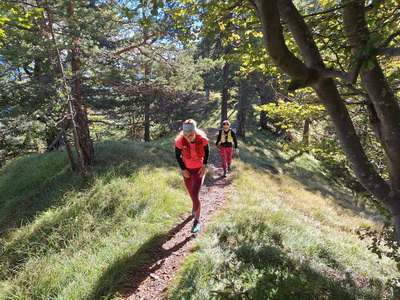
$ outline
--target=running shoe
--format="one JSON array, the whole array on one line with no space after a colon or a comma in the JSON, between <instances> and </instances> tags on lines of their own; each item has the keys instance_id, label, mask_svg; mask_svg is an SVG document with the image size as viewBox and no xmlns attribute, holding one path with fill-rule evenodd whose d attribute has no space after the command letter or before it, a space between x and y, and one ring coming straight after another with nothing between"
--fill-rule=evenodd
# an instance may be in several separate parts
<instances>
[{"instance_id":1,"label":"running shoe","mask_svg":"<svg viewBox=\"0 0 400 300\"><path fill-rule=\"evenodd\" d=\"M198 220L194 220L193 226L191 230L191 233L198 233L196 232L200 231L201 227L201 222Z\"/></svg>"}]
</instances>

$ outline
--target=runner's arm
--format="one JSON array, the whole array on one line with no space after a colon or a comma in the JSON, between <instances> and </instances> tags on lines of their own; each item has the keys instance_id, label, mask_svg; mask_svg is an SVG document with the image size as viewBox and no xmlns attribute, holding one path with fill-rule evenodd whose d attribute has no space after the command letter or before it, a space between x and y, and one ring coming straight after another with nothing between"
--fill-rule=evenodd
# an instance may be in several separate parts
<instances>
[{"instance_id":1,"label":"runner's arm","mask_svg":"<svg viewBox=\"0 0 400 300\"><path fill-rule=\"evenodd\" d=\"M232 130L231 132L235 147L235 149L238 149L238 145L236 135L236 133Z\"/></svg>"},{"instance_id":2,"label":"runner's arm","mask_svg":"<svg viewBox=\"0 0 400 300\"><path fill-rule=\"evenodd\" d=\"M203 163L205 166L208 162L209 152L210 151L209 148L209 144L208 144L204 146L204 150L205 154L203 161Z\"/></svg>"},{"instance_id":3,"label":"runner's arm","mask_svg":"<svg viewBox=\"0 0 400 300\"><path fill-rule=\"evenodd\" d=\"M183 170L187 169L183 161L182 156L182 149L180 149L177 147L175 147L175 153L176 159L181 169L182 170Z\"/></svg>"},{"instance_id":4,"label":"runner's arm","mask_svg":"<svg viewBox=\"0 0 400 300\"><path fill-rule=\"evenodd\" d=\"M222 130L219 130L219 131L216 143L215 145L218 146L219 143L221 139L221 134Z\"/></svg>"}]
</instances>

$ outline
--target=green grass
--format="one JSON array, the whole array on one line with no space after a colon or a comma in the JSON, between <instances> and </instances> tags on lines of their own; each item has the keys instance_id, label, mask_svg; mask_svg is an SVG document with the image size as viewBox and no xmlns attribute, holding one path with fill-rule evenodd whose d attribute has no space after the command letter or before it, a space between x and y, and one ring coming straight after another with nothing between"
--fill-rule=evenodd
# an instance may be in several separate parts
<instances>
[{"instance_id":1,"label":"green grass","mask_svg":"<svg viewBox=\"0 0 400 300\"><path fill-rule=\"evenodd\" d=\"M118 299L118 287L127 272L142 262L152 260L148 253L167 239L168 231L189 214L191 206L174 157L173 137L149 143L107 141L95 146L97 164L89 177L83 178L70 172L66 153L41 154L18 159L0 169L0 299ZM300 155L281 150L278 140L259 132L248 132L246 139L240 139L241 160L234 160L233 186L228 205L212 221L198 240L197 248L188 258L169 295L171 299L393 299L394 293L386 283L391 277L398 276L394 264L386 259L379 260L367 250L368 241L360 241L354 232L354 228L363 227L381 228L380 219L372 209L366 209L350 191L337 187L323 175L325 168L307 154ZM213 126L205 123L202 127Z\"/></svg>"},{"instance_id":2,"label":"green grass","mask_svg":"<svg viewBox=\"0 0 400 300\"><path fill-rule=\"evenodd\" d=\"M379 216L359 206L356 198L335 186L323 178L318 170L324 168L307 155L290 160L292 153L278 153L280 149L269 150L273 142L266 140L264 145L257 132L255 141L248 137L242 151L243 161L234 161L234 189L229 198L229 203L220 215L216 216L198 242L196 251L187 260L179 278L169 292L170 299L393 299L397 296L388 283L389 279L399 277L395 264L386 258L381 260L367 250L368 242L359 240L354 230L359 227L380 228ZM271 174L270 166L280 170L280 174Z\"/></svg>"},{"instance_id":3,"label":"green grass","mask_svg":"<svg viewBox=\"0 0 400 300\"><path fill-rule=\"evenodd\" d=\"M63 154L49 154L30 157L18 160L1 170L1 187L5 193L0 197L1 220L7 230L1 235L0 254L0 299L99 299L113 293L126 272L134 265L146 259L146 250L159 244L167 238L167 233L174 224L182 221L182 217L189 214L191 207L173 156L173 142L167 140L146 144L127 142L106 142L96 147L98 166L94 169L90 178L84 179L74 176L68 169L68 163ZM31 204L23 207L24 214L20 214L18 205ZM38 198L42 203L39 209L35 203ZM19 221L12 222L16 216ZM9 209L17 205L16 210ZM17 174L19 179L13 181Z\"/></svg>"}]
</instances>

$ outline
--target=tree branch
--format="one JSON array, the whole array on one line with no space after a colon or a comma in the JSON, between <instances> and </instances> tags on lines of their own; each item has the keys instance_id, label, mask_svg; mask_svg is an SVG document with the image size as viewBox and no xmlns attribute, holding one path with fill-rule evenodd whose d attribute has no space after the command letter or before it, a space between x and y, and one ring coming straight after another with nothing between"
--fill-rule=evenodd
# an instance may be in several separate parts
<instances>
[{"instance_id":1,"label":"tree branch","mask_svg":"<svg viewBox=\"0 0 400 300\"><path fill-rule=\"evenodd\" d=\"M377 52L377 55L392 56L400 56L400 48L396 47L397 48L388 48L388 46L396 37L400 35L400 29L389 36L380 46L376 48Z\"/></svg>"},{"instance_id":2,"label":"tree branch","mask_svg":"<svg viewBox=\"0 0 400 300\"><path fill-rule=\"evenodd\" d=\"M89 81L92 81L105 82L115 86L118 87L112 91L109 91L101 93L97 92L94 94L110 94L118 92L120 93L122 92L131 94L148 95L157 95L164 94L168 93L168 90L166 90L167 84L157 84L149 85L151 84L143 85L132 85L124 84L109 80L94 78L89 78L87 77L83 79ZM90 93L85 93L88 94Z\"/></svg>"},{"instance_id":3,"label":"tree branch","mask_svg":"<svg viewBox=\"0 0 400 300\"><path fill-rule=\"evenodd\" d=\"M308 15L304 15L304 18L307 18L313 16L322 15L337 11L341 10L344 6L345 5L340 5L335 7L334 7L328 10L323 11L309 14Z\"/></svg>"},{"instance_id":4,"label":"tree branch","mask_svg":"<svg viewBox=\"0 0 400 300\"><path fill-rule=\"evenodd\" d=\"M143 125L144 121L133 123L129 123L117 124L104 121L100 120L88 120L88 123L101 123L106 125L115 126L122 126L120 127L126 126L130 126ZM150 122L156 121L155 120L155 119L150 120Z\"/></svg>"},{"instance_id":5,"label":"tree branch","mask_svg":"<svg viewBox=\"0 0 400 300\"><path fill-rule=\"evenodd\" d=\"M160 54L157 51L156 54L157 56L161 57L162 60L159 60L154 57L151 56L146 53L139 47L140 48L137 48L140 53L151 60L152 60L159 63L161 62L165 63L171 67L175 73L178 73L174 65L173 65L166 59Z\"/></svg>"},{"instance_id":6,"label":"tree branch","mask_svg":"<svg viewBox=\"0 0 400 300\"><path fill-rule=\"evenodd\" d=\"M388 37L378 48L384 48L388 46L394 38L400 35L400 30L396 31L398 32L395 32Z\"/></svg>"},{"instance_id":7,"label":"tree branch","mask_svg":"<svg viewBox=\"0 0 400 300\"><path fill-rule=\"evenodd\" d=\"M392 56L400 56L400 48L377 48L377 55Z\"/></svg>"},{"instance_id":8,"label":"tree branch","mask_svg":"<svg viewBox=\"0 0 400 300\"><path fill-rule=\"evenodd\" d=\"M130 46L114 53L114 56L117 56L121 54L129 51L133 49L138 49L142 46L151 44L152 43L148 43L147 40L139 44Z\"/></svg>"},{"instance_id":9,"label":"tree branch","mask_svg":"<svg viewBox=\"0 0 400 300\"><path fill-rule=\"evenodd\" d=\"M256 0L251 4L255 4L259 17L263 34L264 45L270 58L272 59L273 63L279 67L293 79L289 87L290 90L294 90L302 87L309 86L315 72L315 70L310 69L291 52L286 45L282 27L280 21L281 16L279 11L278 4L279 0L272 0L266 1L260 0Z\"/></svg>"},{"instance_id":10,"label":"tree branch","mask_svg":"<svg viewBox=\"0 0 400 300\"><path fill-rule=\"evenodd\" d=\"M316 67L317 70L322 78L339 78L346 82L346 83L353 84L355 83L359 74L361 67L361 61L358 61L357 64L356 69L351 73L341 72L343 71L331 70L327 69L324 67Z\"/></svg>"}]
</instances>

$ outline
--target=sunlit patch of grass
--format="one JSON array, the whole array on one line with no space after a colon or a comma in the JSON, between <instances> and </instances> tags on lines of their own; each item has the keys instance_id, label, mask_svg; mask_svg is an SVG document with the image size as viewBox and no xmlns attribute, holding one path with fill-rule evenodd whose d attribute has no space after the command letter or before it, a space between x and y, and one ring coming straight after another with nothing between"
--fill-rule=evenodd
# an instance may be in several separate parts
<instances>
[{"instance_id":1,"label":"sunlit patch of grass","mask_svg":"<svg viewBox=\"0 0 400 300\"><path fill-rule=\"evenodd\" d=\"M286 174L273 175L257 168L256 169L236 160L235 165L237 172L234 177L235 188L230 196L230 202L222 214L217 216L199 242L197 250L187 262L178 280L171 290L170 295L171 299L314 299L375 299L390 298L394 293L386 283L397 272L393 262L386 259L379 260L367 250L367 243L358 239L354 229L360 226L381 227L380 223L369 212L362 214L356 206L354 210L337 205L337 201L332 195L326 196L317 191L309 190L304 181L298 182ZM330 185L321 179L320 185ZM196 277L196 285L192 285L192 279ZM201 264L202 271L197 268Z\"/></svg>"},{"instance_id":2,"label":"sunlit patch of grass","mask_svg":"<svg viewBox=\"0 0 400 300\"><path fill-rule=\"evenodd\" d=\"M154 247L164 239L169 229L190 211L191 204L184 187L177 165L170 164L169 151L143 154L148 147L164 147L159 144L149 145L126 142L121 143L107 142L97 148L98 163L84 189L70 186L70 190L58 195L57 199L47 202L47 208L41 211L26 210L32 220L3 234L0 251L0 299L98 299L112 295L127 270L140 261L146 259L144 247ZM48 168L48 177L54 177L54 189L59 183L53 173L58 172L57 168ZM36 176L34 167L31 173L22 175L21 182L30 176ZM22 201L35 201L26 194L21 197ZM40 195L43 184L36 184L36 193ZM12 218L11 210L9 215L3 210L2 218ZM42 172L46 172L41 167L35 167ZM67 181L67 177L61 176L61 180Z\"/></svg>"},{"instance_id":3,"label":"sunlit patch of grass","mask_svg":"<svg viewBox=\"0 0 400 300\"><path fill-rule=\"evenodd\" d=\"M87 179L71 174L65 153L57 153L17 160L0 170L0 225L3 230L0 242L0 299L110 299L116 296L116 287L123 279L126 271L142 261L149 260L148 253L165 239L170 228L190 212L191 204L183 183L174 155L173 137L159 141L144 143L106 141L96 146L97 164ZM250 133L246 139L240 139L241 160L234 159L234 171L229 175L233 182L228 204L199 237L197 247L187 261L178 281L170 293L170 299L372 299L391 298L392 294L385 281L395 274L396 267L386 259L379 260L366 249L367 242L359 240L354 232L357 227L380 227L379 218L372 210L363 210L355 204L358 199L321 178L319 164L308 155L301 156L280 150L273 137L266 138L259 132Z\"/></svg>"}]
</instances>

